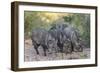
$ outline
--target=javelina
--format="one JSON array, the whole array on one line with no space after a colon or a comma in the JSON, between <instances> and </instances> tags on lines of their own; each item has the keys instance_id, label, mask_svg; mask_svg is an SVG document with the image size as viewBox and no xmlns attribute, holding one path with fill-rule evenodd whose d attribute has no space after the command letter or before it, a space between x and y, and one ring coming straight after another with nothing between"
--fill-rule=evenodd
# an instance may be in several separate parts
<instances>
[{"instance_id":1,"label":"javelina","mask_svg":"<svg viewBox=\"0 0 100 73\"><path fill-rule=\"evenodd\" d=\"M54 45L55 46L56 45L56 41L55 40L51 35L49 32L44 29L43 29L37 28L39 29L34 29L32 32L32 42L34 46L34 50L35 49L37 54L39 54L38 48L41 44L42 48L43 46L44 56L46 56L46 51L52 48L53 49L55 49Z\"/></svg>"},{"instance_id":2,"label":"javelina","mask_svg":"<svg viewBox=\"0 0 100 73\"><path fill-rule=\"evenodd\" d=\"M67 25L65 24L56 24L52 26L49 31L55 39L56 39L58 48L59 48L58 51L63 52L63 44L64 46L63 41L63 31L65 27L66 29Z\"/></svg>"},{"instance_id":3,"label":"javelina","mask_svg":"<svg viewBox=\"0 0 100 73\"><path fill-rule=\"evenodd\" d=\"M71 44L70 48L71 46L70 51L70 52L75 51L82 51L83 50L82 46L80 42L80 38L78 33L75 28L74 28L70 26L69 26L65 28L63 32L64 36L65 36L64 40L66 41L66 39L69 39L70 41L70 46ZM67 42L66 43L67 45Z\"/></svg>"}]
</instances>

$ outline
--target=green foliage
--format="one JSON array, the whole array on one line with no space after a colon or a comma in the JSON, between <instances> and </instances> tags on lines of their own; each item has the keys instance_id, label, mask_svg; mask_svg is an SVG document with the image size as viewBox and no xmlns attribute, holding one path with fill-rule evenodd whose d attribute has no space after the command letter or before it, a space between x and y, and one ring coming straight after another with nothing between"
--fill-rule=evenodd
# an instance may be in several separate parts
<instances>
[{"instance_id":1,"label":"green foliage","mask_svg":"<svg viewBox=\"0 0 100 73\"><path fill-rule=\"evenodd\" d=\"M69 22L70 23L72 21L72 17L70 16L64 16L63 18L65 22Z\"/></svg>"},{"instance_id":2,"label":"green foliage","mask_svg":"<svg viewBox=\"0 0 100 73\"><path fill-rule=\"evenodd\" d=\"M46 16L42 15L44 14L40 12L31 12L25 11L24 14L24 20L25 20L24 24L24 28L25 32L24 30L25 36L30 36L32 34L29 34L33 31L32 30L40 27L43 28L48 29L49 25L49 22L45 22L47 21L46 17L44 20L42 19ZM40 14L41 14L41 15L40 16Z\"/></svg>"},{"instance_id":3,"label":"green foliage","mask_svg":"<svg viewBox=\"0 0 100 73\"><path fill-rule=\"evenodd\" d=\"M69 22L74 28L78 29L79 32L81 37L85 42L86 45L84 46L90 47L90 15L89 14L85 14L75 13L76 14L72 14L72 15L68 17L69 16L65 17L64 18L65 22Z\"/></svg>"},{"instance_id":4,"label":"green foliage","mask_svg":"<svg viewBox=\"0 0 100 73\"><path fill-rule=\"evenodd\" d=\"M90 47L90 16L89 14L75 13L60 13L46 12L41 12L37 11L39 12L35 11L25 11L24 14L24 31L25 37L30 37L32 30L38 28L43 28L48 30L50 27L55 26L55 24L56 24L60 23L58 24L68 23L79 31L79 33L83 41L85 41L86 47Z\"/></svg>"}]
</instances>

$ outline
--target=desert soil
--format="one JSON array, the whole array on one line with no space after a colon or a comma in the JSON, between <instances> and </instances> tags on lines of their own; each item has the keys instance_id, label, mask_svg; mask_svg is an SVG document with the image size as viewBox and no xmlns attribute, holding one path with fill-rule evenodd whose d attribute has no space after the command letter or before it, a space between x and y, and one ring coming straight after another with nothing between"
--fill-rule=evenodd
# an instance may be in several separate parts
<instances>
[{"instance_id":1,"label":"desert soil","mask_svg":"<svg viewBox=\"0 0 100 73\"><path fill-rule=\"evenodd\" d=\"M43 50L41 46L37 49L39 49L39 53L41 54L37 55L33 45L32 46L32 42L31 39L27 39L26 41L25 39L25 46L24 50L25 48L24 55L24 61L28 62L35 61L46 61L50 60L48 61L53 60L65 60L78 59L85 59L90 58L90 49L89 48L85 48L84 47L83 52L73 52L69 54L61 53L51 53L51 54L47 52L47 56L44 56L44 54Z\"/></svg>"}]
</instances>

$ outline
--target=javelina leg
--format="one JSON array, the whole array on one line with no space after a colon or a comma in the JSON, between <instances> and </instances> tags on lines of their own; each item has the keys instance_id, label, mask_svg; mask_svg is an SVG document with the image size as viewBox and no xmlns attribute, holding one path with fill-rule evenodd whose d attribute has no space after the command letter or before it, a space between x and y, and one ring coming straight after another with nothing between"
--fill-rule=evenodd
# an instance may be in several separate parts
<instances>
[{"instance_id":1,"label":"javelina leg","mask_svg":"<svg viewBox=\"0 0 100 73\"><path fill-rule=\"evenodd\" d=\"M72 42L71 43L71 47L70 52L71 54L74 50L74 46Z\"/></svg>"},{"instance_id":2,"label":"javelina leg","mask_svg":"<svg viewBox=\"0 0 100 73\"><path fill-rule=\"evenodd\" d=\"M82 52L83 51L83 47L81 46L79 46L79 52Z\"/></svg>"},{"instance_id":3,"label":"javelina leg","mask_svg":"<svg viewBox=\"0 0 100 73\"><path fill-rule=\"evenodd\" d=\"M46 52L47 46L46 45L42 45L44 53L44 56L46 56Z\"/></svg>"},{"instance_id":4,"label":"javelina leg","mask_svg":"<svg viewBox=\"0 0 100 73\"><path fill-rule=\"evenodd\" d=\"M40 44L38 45L32 38L32 43L34 46L34 48L37 54L39 54L38 47Z\"/></svg>"},{"instance_id":5,"label":"javelina leg","mask_svg":"<svg viewBox=\"0 0 100 73\"><path fill-rule=\"evenodd\" d=\"M38 45L34 45L34 47L36 51L37 54L39 54L38 47Z\"/></svg>"},{"instance_id":6,"label":"javelina leg","mask_svg":"<svg viewBox=\"0 0 100 73\"><path fill-rule=\"evenodd\" d=\"M60 49L60 52L63 52L63 44L59 43L57 44Z\"/></svg>"}]
</instances>

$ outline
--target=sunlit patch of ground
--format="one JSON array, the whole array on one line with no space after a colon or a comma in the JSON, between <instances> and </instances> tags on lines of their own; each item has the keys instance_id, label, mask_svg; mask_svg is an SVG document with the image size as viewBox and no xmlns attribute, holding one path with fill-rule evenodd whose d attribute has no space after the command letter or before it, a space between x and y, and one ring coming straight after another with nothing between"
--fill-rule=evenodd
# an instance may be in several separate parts
<instances>
[{"instance_id":1,"label":"sunlit patch of ground","mask_svg":"<svg viewBox=\"0 0 100 73\"><path fill-rule=\"evenodd\" d=\"M30 60L30 62L33 61L44 61L57 60L65 60L78 59L85 59L90 58L90 49L89 48L85 48L84 47L83 52L74 52L66 54L64 53L48 53L47 51L47 56L44 56L44 54L43 50L41 46L37 49L39 49L39 53L41 54L37 55L35 50L32 44L32 42L29 38L29 40L25 40L25 46L24 57L25 59L24 60L29 62Z\"/></svg>"}]
</instances>

